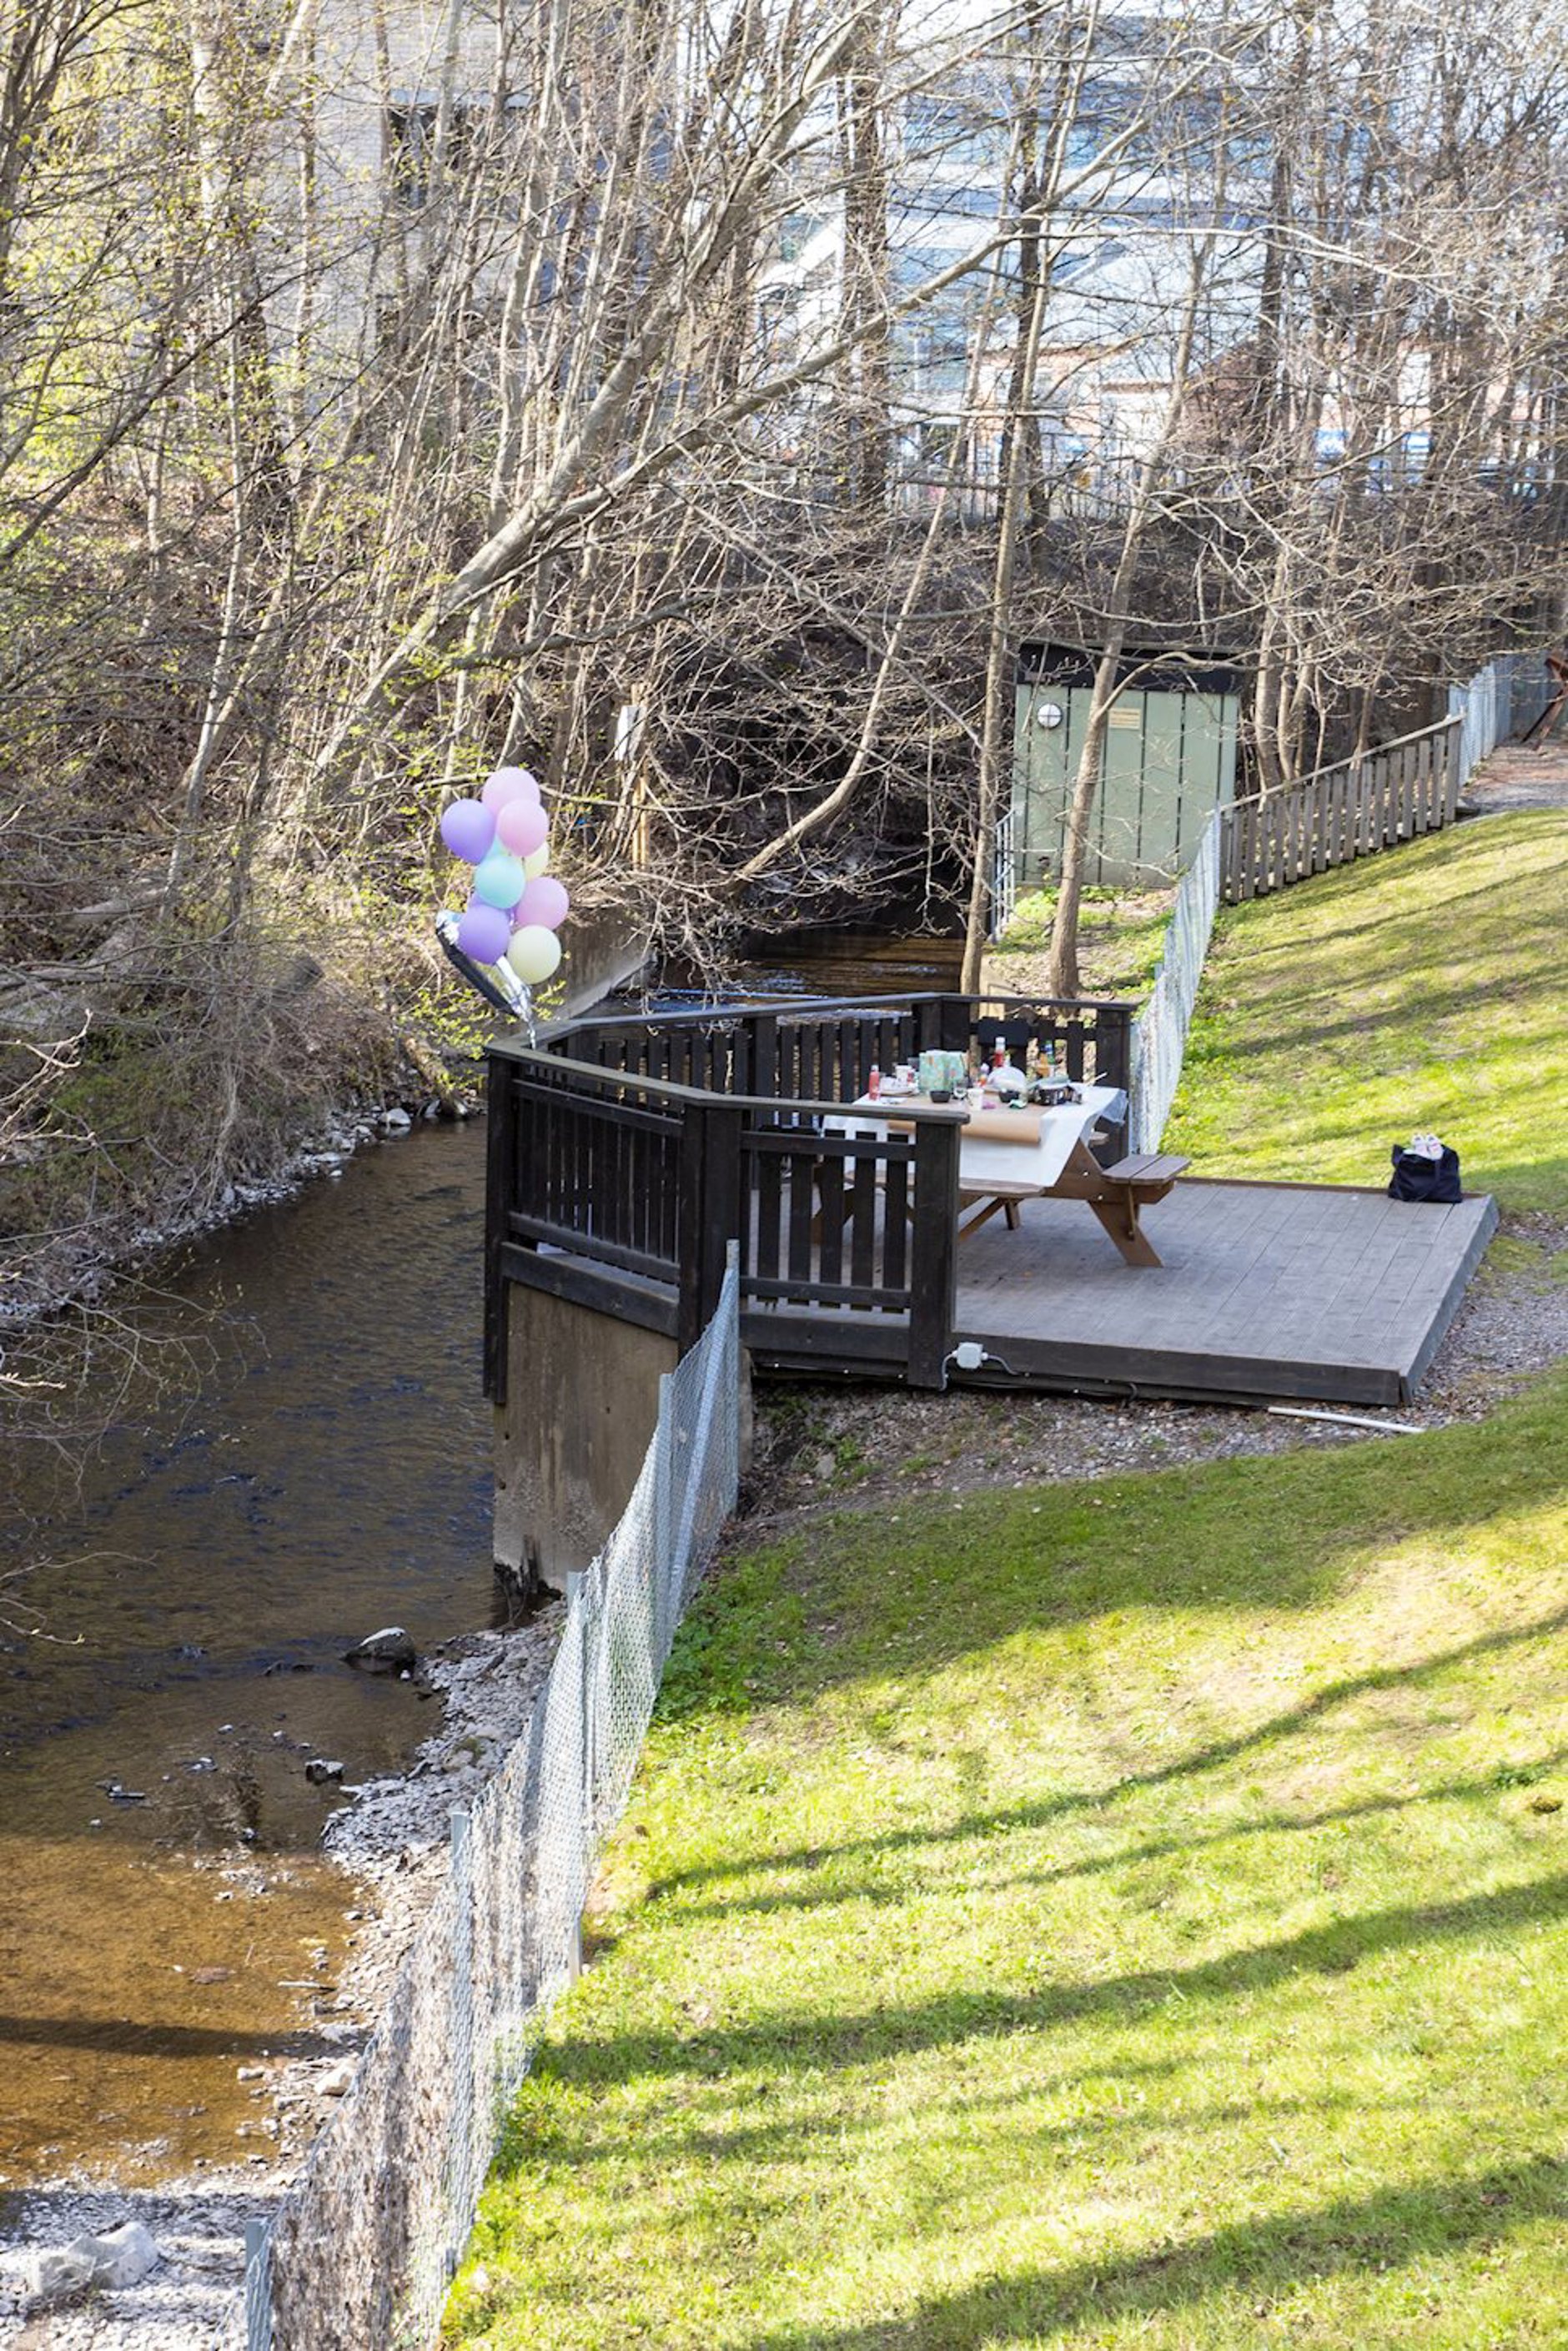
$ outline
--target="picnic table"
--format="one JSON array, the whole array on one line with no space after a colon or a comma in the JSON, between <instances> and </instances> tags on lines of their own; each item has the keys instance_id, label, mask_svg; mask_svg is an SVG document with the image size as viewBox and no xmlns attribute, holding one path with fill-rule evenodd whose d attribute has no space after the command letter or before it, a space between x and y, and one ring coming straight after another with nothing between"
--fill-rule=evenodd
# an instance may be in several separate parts
<instances>
[{"instance_id":1,"label":"picnic table","mask_svg":"<svg viewBox=\"0 0 1568 2351\"><path fill-rule=\"evenodd\" d=\"M970 1236L999 1212L1012 1229L1020 1226L1019 1204L1028 1198L1047 1197L1082 1199L1130 1266L1158 1267L1162 1262L1141 1226L1142 1209L1165 1196L1190 1162L1174 1154L1129 1155L1107 1168L1095 1160L1088 1141L1100 1123L1114 1125L1125 1115L1126 1097L1120 1090L1086 1084L1073 1089L1078 1100L1050 1108L972 1109L962 1134L959 1153L960 1240ZM927 1098L891 1096L885 1088L876 1101L862 1096L828 1126L844 1133L909 1131Z\"/></svg>"}]
</instances>

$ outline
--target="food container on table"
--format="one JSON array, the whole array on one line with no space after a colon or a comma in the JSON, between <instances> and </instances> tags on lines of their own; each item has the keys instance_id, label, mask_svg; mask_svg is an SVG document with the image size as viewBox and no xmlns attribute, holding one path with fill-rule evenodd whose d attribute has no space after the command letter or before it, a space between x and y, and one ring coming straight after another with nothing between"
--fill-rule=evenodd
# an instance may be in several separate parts
<instances>
[{"instance_id":1,"label":"food container on table","mask_svg":"<svg viewBox=\"0 0 1568 2351\"><path fill-rule=\"evenodd\" d=\"M922 1094L932 1095L944 1091L953 1094L962 1094L967 1083L967 1071L963 1053L936 1049L921 1051L918 1063L918 1090Z\"/></svg>"}]
</instances>

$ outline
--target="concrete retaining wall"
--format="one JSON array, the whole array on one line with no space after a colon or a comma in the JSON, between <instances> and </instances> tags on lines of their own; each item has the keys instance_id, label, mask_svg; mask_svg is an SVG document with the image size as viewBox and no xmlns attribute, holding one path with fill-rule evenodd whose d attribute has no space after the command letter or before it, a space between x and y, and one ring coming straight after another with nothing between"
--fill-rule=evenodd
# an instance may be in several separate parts
<instances>
[{"instance_id":1,"label":"concrete retaining wall","mask_svg":"<svg viewBox=\"0 0 1568 2351\"><path fill-rule=\"evenodd\" d=\"M525 1598L542 1583L561 1589L568 1571L586 1569L621 1519L640 1471L657 1419L660 1374L674 1370L677 1355L674 1341L547 1294L513 1286L507 1294L507 1402L495 1412L494 1558L499 1575Z\"/></svg>"}]
</instances>

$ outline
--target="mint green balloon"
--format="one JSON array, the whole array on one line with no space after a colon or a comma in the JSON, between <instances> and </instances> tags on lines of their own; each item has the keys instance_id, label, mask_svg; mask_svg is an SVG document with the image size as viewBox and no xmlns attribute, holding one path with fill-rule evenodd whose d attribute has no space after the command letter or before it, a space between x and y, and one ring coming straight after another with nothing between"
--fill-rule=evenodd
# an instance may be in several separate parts
<instances>
[{"instance_id":1,"label":"mint green balloon","mask_svg":"<svg viewBox=\"0 0 1568 2351\"><path fill-rule=\"evenodd\" d=\"M472 886L474 894L497 909L510 910L521 896L527 879L522 862L512 854L493 852L476 867Z\"/></svg>"}]
</instances>

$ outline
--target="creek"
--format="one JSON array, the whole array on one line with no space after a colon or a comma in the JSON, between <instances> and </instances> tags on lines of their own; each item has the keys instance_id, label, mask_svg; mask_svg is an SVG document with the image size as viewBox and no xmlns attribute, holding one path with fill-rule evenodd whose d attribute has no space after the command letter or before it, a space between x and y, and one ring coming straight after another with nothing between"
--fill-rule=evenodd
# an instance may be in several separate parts
<instances>
[{"instance_id":1,"label":"creek","mask_svg":"<svg viewBox=\"0 0 1568 2351\"><path fill-rule=\"evenodd\" d=\"M10 1625L0 1636L0 1861L8 1892L0 1930L6 2087L0 2116L0 2183L17 2186L99 2162L136 2178L233 2155L247 2095L235 2081L239 2062L291 2047L312 1952L341 1958L348 1885L313 1854L335 1791L306 1780L308 1760L341 1760L349 1783L399 1766L427 1728L413 1685L355 1673L343 1652L382 1625L402 1624L421 1648L491 1619L488 1429L478 1358L484 1130L427 1125L361 1151L333 1178L207 1238L160 1270L161 1321L184 1349L186 1380L111 1430L75 1476L45 1456L14 1475L7 1519Z\"/></svg>"},{"instance_id":2,"label":"creek","mask_svg":"<svg viewBox=\"0 0 1568 2351\"><path fill-rule=\"evenodd\" d=\"M424 1126L361 1150L338 1175L187 1248L158 1270L159 1319L186 1371L117 1421L84 1461L8 1458L9 1499L0 1548L0 1956L5 2094L0 2104L0 2187L27 2187L78 2172L146 2182L235 2158L257 2114L238 2067L314 2044L301 2024L304 1983L329 1983L346 1951L350 1885L316 1852L336 1791L306 1779L309 1761L341 1761L348 1785L402 1767L430 1725L416 1685L355 1673L343 1653L376 1627L402 1624L421 1649L497 1619L489 1535L489 1429L479 1362L485 1137L481 1123ZM953 958L942 944L836 937L742 967L729 979L735 994L880 992L954 985ZM695 995L673 971L664 1001Z\"/></svg>"}]
</instances>

